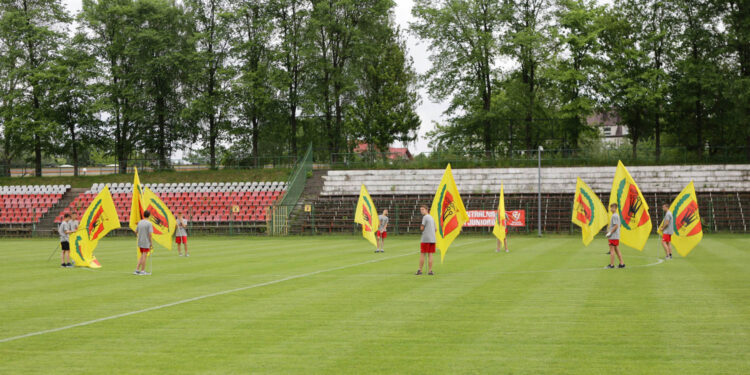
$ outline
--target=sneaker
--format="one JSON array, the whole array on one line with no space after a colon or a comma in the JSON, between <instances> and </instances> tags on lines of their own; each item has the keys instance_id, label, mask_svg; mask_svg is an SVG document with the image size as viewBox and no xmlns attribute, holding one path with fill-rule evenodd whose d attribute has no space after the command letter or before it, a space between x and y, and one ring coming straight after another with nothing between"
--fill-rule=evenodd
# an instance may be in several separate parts
<instances>
[{"instance_id":1,"label":"sneaker","mask_svg":"<svg viewBox=\"0 0 750 375\"><path fill-rule=\"evenodd\" d=\"M379 250L376 249L374 252L375 253L379 253Z\"/></svg>"},{"instance_id":2,"label":"sneaker","mask_svg":"<svg viewBox=\"0 0 750 375\"><path fill-rule=\"evenodd\" d=\"M431 271L429 271L428 274L429 275L431 276L435 274Z\"/></svg>"},{"instance_id":3,"label":"sneaker","mask_svg":"<svg viewBox=\"0 0 750 375\"><path fill-rule=\"evenodd\" d=\"M141 271L136 270L136 271L133 272L134 275L141 275Z\"/></svg>"},{"instance_id":4,"label":"sneaker","mask_svg":"<svg viewBox=\"0 0 750 375\"><path fill-rule=\"evenodd\" d=\"M149 272L143 271L139 274L142 275L151 275L151 273Z\"/></svg>"},{"instance_id":5,"label":"sneaker","mask_svg":"<svg viewBox=\"0 0 750 375\"><path fill-rule=\"evenodd\" d=\"M509 253L509 250L507 249L504 251L507 253Z\"/></svg>"},{"instance_id":6,"label":"sneaker","mask_svg":"<svg viewBox=\"0 0 750 375\"><path fill-rule=\"evenodd\" d=\"M669 259L673 259L673 257L671 253L669 256Z\"/></svg>"},{"instance_id":7,"label":"sneaker","mask_svg":"<svg viewBox=\"0 0 750 375\"><path fill-rule=\"evenodd\" d=\"M614 266L610 264L611 265L608 265L604 268L609 269L613 269L616 267Z\"/></svg>"},{"instance_id":8,"label":"sneaker","mask_svg":"<svg viewBox=\"0 0 750 375\"><path fill-rule=\"evenodd\" d=\"M67 268L67 264L65 263L61 263L61 267L63 268Z\"/></svg>"},{"instance_id":9,"label":"sneaker","mask_svg":"<svg viewBox=\"0 0 750 375\"><path fill-rule=\"evenodd\" d=\"M177 254L181 257L183 257L183 254L179 253L181 254Z\"/></svg>"},{"instance_id":10,"label":"sneaker","mask_svg":"<svg viewBox=\"0 0 750 375\"><path fill-rule=\"evenodd\" d=\"M185 254L185 257L189 257L189 254Z\"/></svg>"},{"instance_id":11,"label":"sneaker","mask_svg":"<svg viewBox=\"0 0 750 375\"><path fill-rule=\"evenodd\" d=\"M618 265L618 268L624 268L627 266L625 264L622 264Z\"/></svg>"},{"instance_id":12,"label":"sneaker","mask_svg":"<svg viewBox=\"0 0 750 375\"><path fill-rule=\"evenodd\" d=\"M414 274L417 275L422 275L422 271L420 270L419 270Z\"/></svg>"}]
</instances>

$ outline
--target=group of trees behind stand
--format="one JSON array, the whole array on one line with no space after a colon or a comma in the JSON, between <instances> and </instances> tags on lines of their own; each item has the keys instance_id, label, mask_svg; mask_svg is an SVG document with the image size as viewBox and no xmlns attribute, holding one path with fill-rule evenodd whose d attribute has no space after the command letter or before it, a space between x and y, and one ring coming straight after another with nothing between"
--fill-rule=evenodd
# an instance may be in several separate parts
<instances>
[{"instance_id":1,"label":"group of trees behind stand","mask_svg":"<svg viewBox=\"0 0 750 375\"><path fill-rule=\"evenodd\" d=\"M174 150L193 149L192 156L204 158L213 168L219 164L260 163L264 156L296 156L310 143L332 155L346 151L359 139L384 149L394 141L413 141L420 121L415 111L417 76L405 47L403 32L395 25L392 0L84 0L80 14L68 14L60 0L0 0L0 125L2 136L0 161L7 175L9 164L33 163L37 176L48 161L61 158L76 166L102 159L118 164L121 173L127 170L129 160L154 159L157 167L167 167Z\"/></svg>"},{"instance_id":2,"label":"group of trees behind stand","mask_svg":"<svg viewBox=\"0 0 750 375\"><path fill-rule=\"evenodd\" d=\"M595 147L600 134L585 121L594 112L615 114L626 126L633 160L641 146L658 162L664 148L681 147L699 158L717 153L750 155L750 4L744 0L615 0L611 3L583 0L415 0L409 31L395 25L394 0L84 0L81 13L68 15L60 0L0 0L0 164L6 175L13 164L33 164L37 175L49 160L64 160L76 166L106 159L125 173L132 160L153 160L157 167L167 167L175 150L191 150L190 155L211 165L259 165L265 157L297 159L303 145L313 143L316 159L335 162L362 141L384 151L390 143L414 141L419 126L417 85L422 82L432 99L449 102L445 121L429 134L435 153L503 158L536 149L589 150ZM419 78L404 44L406 31L427 44L433 66Z\"/></svg>"},{"instance_id":3,"label":"group of trees behind stand","mask_svg":"<svg viewBox=\"0 0 750 375\"><path fill-rule=\"evenodd\" d=\"M470 150L487 154L512 155L514 150L536 150L540 145L550 149L588 149L599 136L587 123L586 118L594 112L615 113L629 129L628 137L633 159L638 159L639 144L647 142L655 162L660 160L662 145L683 147L701 159L705 153L743 153L744 162L750 161L750 2L743 0L617 0L609 2L588 0L468 0L446 1L416 0L413 12L417 19L412 29L431 44L433 66L427 75L428 92L435 98L450 98L449 120L430 134L439 151Z\"/></svg>"}]
</instances>

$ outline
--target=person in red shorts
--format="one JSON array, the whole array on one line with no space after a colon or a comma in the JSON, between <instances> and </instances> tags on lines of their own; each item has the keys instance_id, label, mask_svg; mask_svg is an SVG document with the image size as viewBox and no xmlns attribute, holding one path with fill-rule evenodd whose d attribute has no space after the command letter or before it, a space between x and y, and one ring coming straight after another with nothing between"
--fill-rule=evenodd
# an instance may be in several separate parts
<instances>
[{"instance_id":1,"label":"person in red shorts","mask_svg":"<svg viewBox=\"0 0 750 375\"><path fill-rule=\"evenodd\" d=\"M175 234L175 240L177 245L178 255L183 256L181 249L181 243L184 248L184 256L189 257L187 246L187 221L182 213L178 213L177 228Z\"/></svg>"},{"instance_id":2,"label":"person in red shorts","mask_svg":"<svg viewBox=\"0 0 750 375\"><path fill-rule=\"evenodd\" d=\"M384 209L379 217L378 216L379 222L379 227L376 233L377 246L376 253L380 252L384 252L384 241L387 237L387 227L389 220L388 214L388 210Z\"/></svg>"},{"instance_id":3,"label":"person in red shorts","mask_svg":"<svg viewBox=\"0 0 750 375\"><path fill-rule=\"evenodd\" d=\"M673 214L669 210L669 205L665 202L662 207L665 214L664 218L659 228L662 234L662 245L665 251L665 259L672 259L671 237L674 233L674 221Z\"/></svg>"},{"instance_id":4,"label":"person in red shorts","mask_svg":"<svg viewBox=\"0 0 750 375\"><path fill-rule=\"evenodd\" d=\"M419 208L423 216L420 228L422 232L420 248L420 255L419 268L415 275L422 275L422 271L425 259L425 254L428 254L428 268L429 270L428 275L434 275L432 270L433 262L433 256L436 249L435 245L436 241L436 228L434 220L429 214L429 209L423 205Z\"/></svg>"},{"instance_id":5,"label":"person in red shorts","mask_svg":"<svg viewBox=\"0 0 750 375\"><path fill-rule=\"evenodd\" d=\"M618 205L614 203L610 205L610 210L612 214L606 236L608 238L610 253L610 264L605 268L611 269L615 268L614 263L615 255L617 255L619 262L618 268L626 268L619 248L620 230L620 217L618 212Z\"/></svg>"},{"instance_id":6,"label":"person in red shorts","mask_svg":"<svg viewBox=\"0 0 750 375\"><path fill-rule=\"evenodd\" d=\"M138 261L136 270L134 272L135 275L149 275L150 273L146 272L145 267L148 254L152 247L152 236L154 231L152 223L147 219L151 216L149 211L145 211L143 214L143 219L138 222L136 229L137 239L137 243L140 250L140 256Z\"/></svg>"}]
</instances>

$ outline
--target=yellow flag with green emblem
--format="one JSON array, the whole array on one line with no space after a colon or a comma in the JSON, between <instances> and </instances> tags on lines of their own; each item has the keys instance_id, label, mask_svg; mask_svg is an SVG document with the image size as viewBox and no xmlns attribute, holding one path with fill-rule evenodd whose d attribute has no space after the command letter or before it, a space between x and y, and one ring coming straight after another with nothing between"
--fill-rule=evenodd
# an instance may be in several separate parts
<instances>
[{"instance_id":1,"label":"yellow flag with green emblem","mask_svg":"<svg viewBox=\"0 0 750 375\"><path fill-rule=\"evenodd\" d=\"M143 218L144 207L143 204L143 187L140 182L138 174L137 168L133 168L135 172L132 193L131 208L130 215L129 226L135 233L138 222Z\"/></svg>"},{"instance_id":2,"label":"yellow flag with green emblem","mask_svg":"<svg viewBox=\"0 0 750 375\"><path fill-rule=\"evenodd\" d=\"M602 202L589 186L579 177L577 180L576 190L574 198L574 205L572 215L572 222L580 227L582 232L582 240L584 245L588 246L596 235L600 232L603 227L607 225L609 216L607 211Z\"/></svg>"},{"instance_id":3,"label":"yellow flag with green emblem","mask_svg":"<svg viewBox=\"0 0 750 375\"><path fill-rule=\"evenodd\" d=\"M154 230L152 239L167 249L172 249L172 237L176 229L176 220L173 214L166 204L154 193L148 188L143 187L143 203L144 211L150 212L150 216L148 219L153 225Z\"/></svg>"},{"instance_id":4,"label":"yellow flag with green emblem","mask_svg":"<svg viewBox=\"0 0 750 375\"><path fill-rule=\"evenodd\" d=\"M688 255L692 250L703 239L702 227L698 204L693 181L691 181L682 191L673 202L669 209L673 216L671 225L674 232L671 241L678 253L684 257Z\"/></svg>"},{"instance_id":5,"label":"yellow flag with green emblem","mask_svg":"<svg viewBox=\"0 0 750 375\"><path fill-rule=\"evenodd\" d=\"M652 226L650 216L648 212L649 208L646 201L636 183L621 161L619 160L610 196L609 204L617 203L618 207L617 213L620 217L620 241L626 245L638 250L642 251L651 232Z\"/></svg>"},{"instance_id":6,"label":"yellow flag with green emblem","mask_svg":"<svg viewBox=\"0 0 750 375\"><path fill-rule=\"evenodd\" d=\"M364 238L377 247L377 241L375 233L378 229L379 225L379 220L375 206L364 184L361 187L358 202L355 211L354 222L359 223L362 227L362 234Z\"/></svg>"},{"instance_id":7,"label":"yellow flag with green emblem","mask_svg":"<svg viewBox=\"0 0 750 375\"><path fill-rule=\"evenodd\" d=\"M116 208L107 185L105 187L94 199L85 211L81 218L78 229L71 236L73 248L70 253L75 265L81 267L100 268L101 266L92 253L98 245L99 240L105 236L111 231L121 227Z\"/></svg>"},{"instance_id":8,"label":"yellow flag with green emblem","mask_svg":"<svg viewBox=\"0 0 750 375\"><path fill-rule=\"evenodd\" d=\"M493 229L493 233L501 243L505 239L506 235L507 226L505 206L504 201L504 187L501 183L501 189L500 193L499 202L495 224Z\"/></svg>"},{"instance_id":9,"label":"yellow flag with green emblem","mask_svg":"<svg viewBox=\"0 0 750 375\"><path fill-rule=\"evenodd\" d=\"M452 174L452 170L450 164L448 164L439 185L433 200L430 212L437 226L436 235L436 247L441 251L441 262L443 262L446 253L450 245L460 233L462 227L469 219L468 215L461 198Z\"/></svg>"}]
</instances>

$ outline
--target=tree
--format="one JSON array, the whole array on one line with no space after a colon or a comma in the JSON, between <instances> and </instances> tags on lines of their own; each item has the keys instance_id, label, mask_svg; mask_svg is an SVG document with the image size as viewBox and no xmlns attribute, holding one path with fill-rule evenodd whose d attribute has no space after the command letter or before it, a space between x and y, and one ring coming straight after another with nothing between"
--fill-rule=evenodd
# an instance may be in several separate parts
<instances>
[{"instance_id":1,"label":"tree","mask_svg":"<svg viewBox=\"0 0 750 375\"><path fill-rule=\"evenodd\" d=\"M38 83L45 78L49 64L57 55L59 46L63 44L65 37L65 29L70 21L70 17L65 11L59 0L3 0L2 6L10 21L13 25L23 48L24 54L15 62L19 63L15 68L19 78L18 84L24 88L25 97L13 107L17 109L28 108L25 122L21 139L30 139L30 143L34 153L35 174L40 177L42 173L42 151L49 145L51 132L56 127L51 118L51 109L43 107L42 100L46 95L47 88ZM22 121L20 117L15 118Z\"/></svg>"},{"instance_id":2,"label":"tree","mask_svg":"<svg viewBox=\"0 0 750 375\"><path fill-rule=\"evenodd\" d=\"M302 94L302 87L306 78L305 73L306 63L303 50L309 47L309 42L305 37L305 29L309 20L309 8L302 0L280 0L275 13L280 42L277 52L277 57L280 61L279 77L276 81L281 91L285 93L283 99L287 107L289 127L289 142L291 153L295 157L298 153L297 141L298 133L298 110L301 106Z\"/></svg>"},{"instance_id":3,"label":"tree","mask_svg":"<svg viewBox=\"0 0 750 375\"><path fill-rule=\"evenodd\" d=\"M231 81L235 75L228 62L231 45L231 26L230 3L225 0L189 0L185 2L188 13L192 15L196 34L194 35L197 51L192 65L194 69L190 82L194 87L194 93L190 107L190 115L203 129L202 136L208 147L209 163L212 168L216 167L217 144L223 133L229 130L231 121L229 121Z\"/></svg>"},{"instance_id":4,"label":"tree","mask_svg":"<svg viewBox=\"0 0 750 375\"><path fill-rule=\"evenodd\" d=\"M364 53L359 57L356 65L363 71L356 73L360 78L356 80L357 86L355 105L351 110L351 116L354 136L365 140L367 145L374 145L380 150L386 150L397 139L404 143L414 140L416 131L420 124L415 108L418 98L415 88L416 82L416 74L406 50L405 43L399 37L399 32L389 23L374 25L363 42Z\"/></svg>"},{"instance_id":5,"label":"tree","mask_svg":"<svg viewBox=\"0 0 750 375\"><path fill-rule=\"evenodd\" d=\"M535 149L539 142L535 137L535 123L534 112L537 107L538 93L542 80L541 73L545 64L549 61L553 52L553 42L551 36L552 27L551 22L552 16L550 10L551 6L549 0L521 0L517 2L506 0L505 4L509 9L507 15L510 25L509 41L504 47L520 64L520 76L524 85L527 104L524 112L524 136L525 146L527 150Z\"/></svg>"},{"instance_id":6,"label":"tree","mask_svg":"<svg viewBox=\"0 0 750 375\"><path fill-rule=\"evenodd\" d=\"M446 98L452 98L451 112L467 111L475 100L481 103L480 112L477 119L481 124L482 141L485 154L491 155L497 143L493 136L495 132L490 116L493 99L493 83L497 78L497 72L494 67L500 54L498 42L503 22L503 11L498 1L484 0L467 0L444 1L416 0L412 13L417 20L410 25L413 32L421 38L430 42L432 68L426 74L429 92L432 97L439 100Z\"/></svg>"},{"instance_id":7,"label":"tree","mask_svg":"<svg viewBox=\"0 0 750 375\"><path fill-rule=\"evenodd\" d=\"M580 135L588 126L586 119L593 111L596 104L596 98L595 94L597 74L600 61L599 35L602 29L600 19L603 8L596 6L595 1L577 0L561 0L559 4L560 8L556 13L558 27L556 31L557 42L561 49L550 72L550 76L556 83L559 88L560 102L560 117L564 124L566 144L566 148L577 148Z\"/></svg>"}]
</instances>

